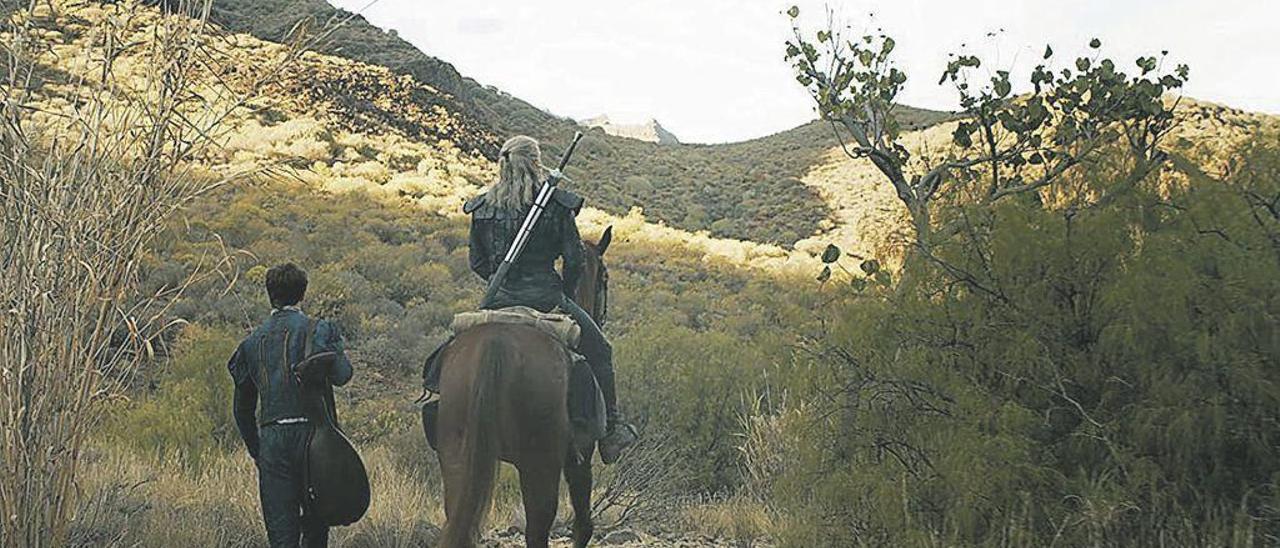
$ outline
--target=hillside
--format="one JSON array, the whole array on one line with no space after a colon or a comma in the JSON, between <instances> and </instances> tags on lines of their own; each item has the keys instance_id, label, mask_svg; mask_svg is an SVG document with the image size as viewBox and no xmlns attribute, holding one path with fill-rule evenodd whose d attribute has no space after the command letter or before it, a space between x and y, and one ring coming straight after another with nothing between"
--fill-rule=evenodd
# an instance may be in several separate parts
<instances>
[{"instance_id":1,"label":"hillside","mask_svg":"<svg viewBox=\"0 0 1280 548\"><path fill-rule=\"evenodd\" d=\"M542 139L547 155L554 157L567 136L581 129L589 134L568 172L572 180L568 186L586 194L589 204L613 215L624 215L639 207L645 218L684 231L705 231L713 237L773 244L815 257L830 242L863 254L892 255L902 240L904 223L902 206L869 162L849 159L841 153L829 126L815 121L780 133L738 143L661 145L608 134L607 130L587 128L462 75L449 63L429 56L394 34L369 24L363 17L333 7L323 0L217 0L212 18L227 28L269 40L280 40L300 21L308 21L315 30L341 21L314 49L408 75L432 91L425 96L484 138L464 140L471 150L491 160L502 138L517 131ZM1184 120L1173 143L1184 149L1192 147L1226 150L1275 118L1195 101L1184 101ZM947 148L951 126L937 126L951 115L901 106L898 111L909 147L918 150ZM365 116L358 111L385 93L376 79L366 79L362 95L338 100L350 116L383 117L399 109L413 109L411 101L381 101L385 109ZM305 77L292 89L310 93ZM337 91L350 86L332 83Z\"/></svg>"},{"instance_id":2,"label":"hillside","mask_svg":"<svg viewBox=\"0 0 1280 548\"><path fill-rule=\"evenodd\" d=\"M556 124L567 134L579 126L457 75L453 68L355 16L328 34L317 49L335 51L344 55L308 54L276 82L270 105L231 120L227 147L210 163L223 171L281 165L294 169L293 177L331 192L362 191L381 197L408 200L429 211L457 216L459 204L493 179L492 156L503 136L500 124L527 119ZM902 240L903 212L899 202L868 161L845 158L826 123L812 122L784 132L739 143L659 145L590 131L569 171L568 186L586 194L591 207L583 218L597 227L623 219L635 237L672 244L739 264L804 270L829 242L858 253L890 257ZM1226 151L1275 121L1274 117L1193 101L1183 101L1183 121L1172 143L1182 150ZM253 4L225 0L216 4L216 20L266 36L282 36L302 16L317 25L346 15L319 0L275 0ZM948 114L902 107L899 112L909 148L938 150L949 145ZM243 35L231 35L244 67L261 66L279 46ZM504 116L476 106L484 102L503 109L528 113L530 117ZM388 67L351 60L357 55L383 61ZM555 155L560 136L546 141L547 155ZM68 56L84 44L63 45Z\"/></svg>"},{"instance_id":3,"label":"hillside","mask_svg":"<svg viewBox=\"0 0 1280 548\"><path fill-rule=\"evenodd\" d=\"M622 214L640 206L647 217L684 230L707 230L712 235L788 246L826 230L834 213L819 191L802 180L810 168L820 161L833 144L829 132L813 124L750 141L734 144L661 146L594 130L568 172L577 188L587 195L591 203L615 214ZM559 117L492 87L485 86L462 75L448 63L425 54L402 39L321 0L217 0L213 20L233 31L248 33L267 40L281 40L301 20L309 21L312 28L323 28L326 23L344 22L317 45L316 50L391 69L451 95L462 118L479 121L483 129L500 137L523 132L541 140L548 155L554 156L573 131L586 129L572 120ZM945 118L947 114L904 108L904 128L925 127ZM494 158L495 148L482 151L486 157Z\"/></svg>"}]
</instances>

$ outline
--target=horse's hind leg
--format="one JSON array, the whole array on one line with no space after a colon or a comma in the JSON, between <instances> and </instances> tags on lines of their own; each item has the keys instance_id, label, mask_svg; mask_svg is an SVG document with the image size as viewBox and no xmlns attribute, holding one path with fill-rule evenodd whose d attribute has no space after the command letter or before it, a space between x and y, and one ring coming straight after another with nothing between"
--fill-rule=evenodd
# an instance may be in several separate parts
<instances>
[{"instance_id":1,"label":"horse's hind leg","mask_svg":"<svg viewBox=\"0 0 1280 548\"><path fill-rule=\"evenodd\" d=\"M520 483L526 518L526 528L525 533L527 548L543 548L548 546L551 528L556 516L559 499L560 476L558 463L527 463L519 467Z\"/></svg>"},{"instance_id":2,"label":"horse's hind leg","mask_svg":"<svg viewBox=\"0 0 1280 548\"><path fill-rule=\"evenodd\" d=\"M586 547L594 532L591 504L592 476L591 462L588 460L580 464L570 464L565 466L564 473L567 482L574 513L573 533L574 547L579 548Z\"/></svg>"}]
</instances>

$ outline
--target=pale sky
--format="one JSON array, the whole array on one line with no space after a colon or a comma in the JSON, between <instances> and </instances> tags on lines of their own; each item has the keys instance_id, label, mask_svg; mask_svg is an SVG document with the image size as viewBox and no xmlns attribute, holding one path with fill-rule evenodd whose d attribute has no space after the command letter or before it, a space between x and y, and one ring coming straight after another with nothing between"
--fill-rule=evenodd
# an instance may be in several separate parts
<instances>
[{"instance_id":1,"label":"pale sky","mask_svg":"<svg viewBox=\"0 0 1280 548\"><path fill-rule=\"evenodd\" d=\"M782 11L797 3L810 26L821 22L828 4L856 28L881 28L895 38L897 65L910 75L901 101L909 105L949 110L957 107L954 89L936 85L950 53L965 45L997 68L1011 69L1023 79L1049 43L1057 53L1057 66L1068 65L1093 36L1103 40L1103 52L1132 74L1136 56L1169 50L1168 64L1187 63L1192 68L1186 95L1245 109L1280 114L1280 0L630 0L376 0L330 0L337 6L362 13L373 24L393 30L425 52L453 64L462 74L501 89L556 114L580 119L606 113L618 122L640 122L654 117L685 142L729 142L764 136L801 124L815 117L810 100L783 59L784 43L790 36L790 22Z\"/></svg>"}]
</instances>

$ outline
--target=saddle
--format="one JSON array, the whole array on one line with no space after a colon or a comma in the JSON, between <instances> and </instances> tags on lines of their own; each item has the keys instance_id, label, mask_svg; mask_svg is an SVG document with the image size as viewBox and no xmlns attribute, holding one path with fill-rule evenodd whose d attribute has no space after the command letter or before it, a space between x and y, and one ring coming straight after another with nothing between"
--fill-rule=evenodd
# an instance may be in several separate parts
<instances>
[{"instance_id":1,"label":"saddle","mask_svg":"<svg viewBox=\"0 0 1280 548\"><path fill-rule=\"evenodd\" d=\"M570 370L567 403L573 436L574 450L570 452L575 458L589 457L596 441L606 436L607 420L603 396L596 381L595 376L585 358L574 351L580 339L581 329L571 317L562 313L545 313L523 305L505 308L458 313L454 317L450 327L454 335L483 324L498 323L530 326L551 336L568 349L573 363ZM429 357L424 368L424 380L434 377L432 369L438 366L437 357L454 339L450 338ZM427 391L434 392L433 387L427 387Z\"/></svg>"},{"instance_id":2,"label":"saddle","mask_svg":"<svg viewBox=\"0 0 1280 548\"><path fill-rule=\"evenodd\" d=\"M311 426L304 458L305 512L313 513L326 525L349 525L359 520L366 512L371 502L370 486L366 471L359 455L338 424L332 388L328 381L328 374L337 358L334 352L326 352L312 355L312 341L317 320L311 319L305 344L304 360L293 366L293 372L301 383L303 412Z\"/></svg>"},{"instance_id":3,"label":"saddle","mask_svg":"<svg viewBox=\"0 0 1280 548\"><path fill-rule=\"evenodd\" d=\"M522 306L513 306L504 308L460 313L455 315L450 328L455 335L478 325L492 323L527 325L549 334L570 349L577 348L582 329L568 315L555 313L544 313L530 307Z\"/></svg>"}]
</instances>

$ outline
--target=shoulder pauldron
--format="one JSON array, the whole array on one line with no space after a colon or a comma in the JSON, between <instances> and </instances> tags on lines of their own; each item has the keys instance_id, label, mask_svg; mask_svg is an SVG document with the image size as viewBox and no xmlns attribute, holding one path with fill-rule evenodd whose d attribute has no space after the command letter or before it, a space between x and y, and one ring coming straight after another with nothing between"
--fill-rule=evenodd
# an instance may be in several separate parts
<instances>
[{"instance_id":1,"label":"shoulder pauldron","mask_svg":"<svg viewBox=\"0 0 1280 548\"><path fill-rule=\"evenodd\" d=\"M463 209L464 213L470 214L474 212L484 204L486 200L487 193L478 195L468 200L464 204Z\"/></svg>"},{"instance_id":2,"label":"shoulder pauldron","mask_svg":"<svg viewBox=\"0 0 1280 548\"><path fill-rule=\"evenodd\" d=\"M560 204L571 211L578 212L584 203L584 199L578 195L570 191L560 188L556 188L553 194L553 199Z\"/></svg>"}]
</instances>

